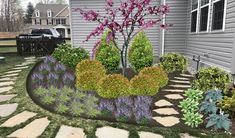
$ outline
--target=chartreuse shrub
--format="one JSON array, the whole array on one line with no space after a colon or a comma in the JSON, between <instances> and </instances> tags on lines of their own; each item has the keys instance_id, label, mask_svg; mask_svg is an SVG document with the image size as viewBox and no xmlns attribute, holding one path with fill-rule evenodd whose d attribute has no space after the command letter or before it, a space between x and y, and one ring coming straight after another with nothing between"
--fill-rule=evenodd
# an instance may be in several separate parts
<instances>
[{"instance_id":1,"label":"chartreuse shrub","mask_svg":"<svg viewBox=\"0 0 235 138\"><path fill-rule=\"evenodd\" d=\"M59 61L69 67L74 68L75 68L78 63L85 59L88 59L89 58L89 54L88 53L85 49L80 47L78 48L72 48L70 44L62 44L57 48L56 48L52 55Z\"/></svg>"},{"instance_id":2,"label":"chartreuse shrub","mask_svg":"<svg viewBox=\"0 0 235 138\"><path fill-rule=\"evenodd\" d=\"M107 30L103 35L101 39L101 41L96 51L95 58L97 60L101 62L105 67L108 72L112 72L117 70L119 66L121 58L120 55L120 51L114 46L113 41L109 41L111 42L105 41L107 40L107 36L108 32Z\"/></svg>"},{"instance_id":3,"label":"chartreuse shrub","mask_svg":"<svg viewBox=\"0 0 235 138\"><path fill-rule=\"evenodd\" d=\"M155 95L158 91L159 89L159 85L157 81L155 81L155 80L152 76L146 75L138 75L131 79L130 84L131 82L131 94L134 95L151 96Z\"/></svg>"},{"instance_id":4,"label":"chartreuse shrub","mask_svg":"<svg viewBox=\"0 0 235 138\"><path fill-rule=\"evenodd\" d=\"M100 79L105 76L105 72L106 72L104 67L99 61L95 60L84 60L78 64L76 68L76 86L81 89L87 91L91 90L95 90L97 89L97 85Z\"/></svg>"},{"instance_id":5,"label":"chartreuse shrub","mask_svg":"<svg viewBox=\"0 0 235 138\"><path fill-rule=\"evenodd\" d=\"M123 76L119 74L114 74L112 75L108 75L104 77L99 81L98 85L97 94L103 98L117 98L123 96L129 96L130 94L130 83L128 79Z\"/></svg>"},{"instance_id":6,"label":"chartreuse shrub","mask_svg":"<svg viewBox=\"0 0 235 138\"><path fill-rule=\"evenodd\" d=\"M234 89L229 93L231 94L226 94L228 95L224 96L223 100L221 100L218 104L219 107L223 109L223 111L226 111L224 112L231 114L229 115L234 117L235 115L235 89Z\"/></svg>"},{"instance_id":7,"label":"chartreuse shrub","mask_svg":"<svg viewBox=\"0 0 235 138\"><path fill-rule=\"evenodd\" d=\"M187 70L187 61L186 57L185 57L182 55L175 53L168 53L164 55L160 58L160 65L159 63L160 67L161 67L166 71L169 73L175 72L176 71L183 72Z\"/></svg>"},{"instance_id":8,"label":"chartreuse shrub","mask_svg":"<svg viewBox=\"0 0 235 138\"><path fill-rule=\"evenodd\" d=\"M193 127L199 127L197 126L203 122L202 118L203 116L198 112L199 108L199 102L203 97L203 92L198 90L189 89L185 92L184 96L188 97L185 100L181 101L179 107L180 107L182 112L183 112L183 116L182 120L184 120L186 125Z\"/></svg>"},{"instance_id":9,"label":"chartreuse shrub","mask_svg":"<svg viewBox=\"0 0 235 138\"><path fill-rule=\"evenodd\" d=\"M167 85L168 83L168 79L169 81L167 73L160 67L156 66L153 67L147 67L140 71L139 75L142 76L142 75L146 75L153 78L152 84L153 83L158 82L159 87L161 88Z\"/></svg>"},{"instance_id":10,"label":"chartreuse shrub","mask_svg":"<svg viewBox=\"0 0 235 138\"><path fill-rule=\"evenodd\" d=\"M144 68L144 67L148 67L152 66L153 62L153 48L151 43L144 32L141 32L137 34L133 40L133 41L130 47L128 58L131 65L134 70L138 72Z\"/></svg>"},{"instance_id":11,"label":"chartreuse shrub","mask_svg":"<svg viewBox=\"0 0 235 138\"><path fill-rule=\"evenodd\" d=\"M207 115L208 115L207 119L207 123L206 128L210 128L211 127L216 130L219 129L223 129L227 131L229 130L231 123L228 117L229 117L229 114L224 114L224 113L221 109L217 107L217 104L222 101L223 97L222 95L222 91L217 89L213 90L209 90L206 94L205 98L201 105L200 110L202 112ZM219 114L218 112L219 110Z\"/></svg>"},{"instance_id":12,"label":"chartreuse shrub","mask_svg":"<svg viewBox=\"0 0 235 138\"><path fill-rule=\"evenodd\" d=\"M203 91L207 91L211 89L216 88L223 90L225 89L227 84L231 81L230 76L230 75L221 69L220 69L217 67L210 67L206 68L203 68L198 71L195 76L197 77L193 83L193 87L197 89L199 89Z\"/></svg>"}]
</instances>

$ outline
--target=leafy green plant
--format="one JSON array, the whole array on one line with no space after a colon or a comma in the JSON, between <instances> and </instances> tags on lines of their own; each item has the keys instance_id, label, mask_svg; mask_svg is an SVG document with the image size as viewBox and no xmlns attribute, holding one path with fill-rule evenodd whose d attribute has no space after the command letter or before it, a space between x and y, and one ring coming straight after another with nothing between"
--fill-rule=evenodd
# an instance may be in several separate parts
<instances>
[{"instance_id":1,"label":"leafy green plant","mask_svg":"<svg viewBox=\"0 0 235 138\"><path fill-rule=\"evenodd\" d=\"M225 96L223 100L218 103L218 106L224 110L222 111L226 111L225 112L230 114L230 116L235 116L235 94L231 97Z\"/></svg>"},{"instance_id":2,"label":"leafy green plant","mask_svg":"<svg viewBox=\"0 0 235 138\"><path fill-rule=\"evenodd\" d=\"M137 95L137 96L139 95L146 96L144 95L149 96L147 95L151 96L155 95L158 91L159 90L159 86L158 82L155 81L155 79L153 79L153 77L146 75L138 75L133 78L132 78L130 82L131 86L131 94L133 95Z\"/></svg>"},{"instance_id":3,"label":"leafy green plant","mask_svg":"<svg viewBox=\"0 0 235 138\"><path fill-rule=\"evenodd\" d=\"M161 88L167 85L168 83L168 79L169 81L167 73L160 67L156 66L153 67L147 67L140 71L139 73L140 77L142 75L146 75L152 77L154 80L154 82L157 82L160 88Z\"/></svg>"},{"instance_id":4,"label":"leafy green plant","mask_svg":"<svg viewBox=\"0 0 235 138\"><path fill-rule=\"evenodd\" d=\"M218 109L216 106L217 105L213 102L203 101L201 104L200 110L198 111L203 112L206 114L208 114L212 113L216 114L216 113Z\"/></svg>"},{"instance_id":5,"label":"leafy green plant","mask_svg":"<svg viewBox=\"0 0 235 138\"><path fill-rule=\"evenodd\" d=\"M48 92L48 90L40 86L41 87L39 87L33 92L38 96L43 96L47 94Z\"/></svg>"},{"instance_id":6,"label":"leafy green plant","mask_svg":"<svg viewBox=\"0 0 235 138\"><path fill-rule=\"evenodd\" d=\"M187 63L188 65L187 61L186 57L185 57L182 55L175 53L168 53L164 55L160 58L160 64L159 62L160 67L161 67L166 71L169 73L175 72L176 71L183 72L187 70Z\"/></svg>"},{"instance_id":7,"label":"leafy green plant","mask_svg":"<svg viewBox=\"0 0 235 138\"><path fill-rule=\"evenodd\" d=\"M53 97L57 96L60 92L61 91L57 88L53 86L51 86L50 88L49 86L48 93Z\"/></svg>"},{"instance_id":8,"label":"leafy green plant","mask_svg":"<svg viewBox=\"0 0 235 138\"><path fill-rule=\"evenodd\" d=\"M208 120L208 124L207 122L206 128L212 127L216 130L219 129L223 129L227 131L229 130L231 123L229 117L228 119L229 115L227 114L212 114L207 118Z\"/></svg>"},{"instance_id":9,"label":"leafy green plant","mask_svg":"<svg viewBox=\"0 0 235 138\"><path fill-rule=\"evenodd\" d=\"M186 99L182 101L181 100L179 107L183 110L180 110L184 113L190 112L194 113L195 112L199 109L198 104L199 106L199 102L189 98Z\"/></svg>"},{"instance_id":10,"label":"leafy green plant","mask_svg":"<svg viewBox=\"0 0 235 138\"><path fill-rule=\"evenodd\" d=\"M152 66L153 62L153 48L151 43L144 32L139 32L134 38L130 48L128 58L132 68L137 72L138 72L143 69L143 68Z\"/></svg>"},{"instance_id":11,"label":"leafy green plant","mask_svg":"<svg viewBox=\"0 0 235 138\"><path fill-rule=\"evenodd\" d=\"M69 109L68 106L64 105L66 104L61 103L56 106L56 110L58 113L62 113L62 114L66 113Z\"/></svg>"},{"instance_id":12,"label":"leafy green plant","mask_svg":"<svg viewBox=\"0 0 235 138\"><path fill-rule=\"evenodd\" d=\"M96 51L95 55L95 59L101 62L105 67L108 72L112 72L117 70L119 66L121 58L120 55L120 51L114 46L113 41L108 42L107 40L107 36L109 31L106 31L103 35L101 39L101 41Z\"/></svg>"},{"instance_id":13,"label":"leafy green plant","mask_svg":"<svg viewBox=\"0 0 235 138\"><path fill-rule=\"evenodd\" d=\"M186 125L193 127L199 127L197 126L203 122L202 118L203 116L197 112L198 113L191 112L187 112L187 113L182 116L184 116L183 119L184 120Z\"/></svg>"},{"instance_id":14,"label":"leafy green plant","mask_svg":"<svg viewBox=\"0 0 235 138\"><path fill-rule=\"evenodd\" d=\"M57 98L53 97L47 93L47 94L42 97L42 102L47 105L53 104L56 100L56 99Z\"/></svg>"},{"instance_id":15,"label":"leafy green plant","mask_svg":"<svg viewBox=\"0 0 235 138\"><path fill-rule=\"evenodd\" d=\"M100 111L98 109L98 98L94 97L96 96L90 95L88 94L83 101L84 106L83 107L84 112L86 115L86 116L90 117L94 117L100 114Z\"/></svg>"},{"instance_id":16,"label":"leafy green plant","mask_svg":"<svg viewBox=\"0 0 235 138\"><path fill-rule=\"evenodd\" d=\"M108 75L104 77L99 81L98 86L97 94L102 97L105 98L117 98L121 96L126 96L130 95L130 83L128 79L123 76L119 74L115 74L111 75Z\"/></svg>"},{"instance_id":17,"label":"leafy green plant","mask_svg":"<svg viewBox=\"0 0 235 138\"><path fill-rule=\"evenodd\" d=\"M88 53L85 49L80 47L78 48L72 48L70 44L63 44L61 45L57 48L55 50L52 55L59 61L65 65L69 66L67 67L75 68L78 63L85 59L88 59L89 58L89 54Z\"/></svg>"},{"instance_id":18,"label":"leafy green plant","mask_svg":"<svg viewBox=\"0 0 235 138\"><path fill-rule=\"evenodd\" d=\"M184 96L186 96L186 97L196 101L202 100L203 98L203 92L199 90L189 89L187 91L186 89Z\"/></svg>"},{"instance_id":19,"label":"leafy green plant","mask_svg":"<svg viewBox=\"0 0 235 138\"><path fill-rule=\"evenodd\" d=\"M197 89L199 89L203 91L207 91L213 89L213 88L217 88L221 90L225 90L226 87L229 82L231 81L230 76L228 73L217 67L209 67L207 68L203 68L198 71L195 76L196 76L196 78L193 83L193 87Z\"/></svg>"},{"instance_id":20,"label":"leafy green plant","mask_svg":"<svg viewBox=\"0 0 235 138\"><path fill-rule=\"evenodd\" d=\"M206 95L205 100L212 100L213 102L217 102L222 100L223 99L222 92L223 91L216 89L211 90L207 91Z\"/></svg>"},{"instance_id":21,"label":"leafy green plant","mask_svg":"<svg viewBox=\"0 0 235 138\"><path fill-rule=\"evenodd\" d=\"M71 113L76 116L80 116L84 111L83 108L83 104L76 101L73 101L70 106Z\"/></svg>"}]
</instances>

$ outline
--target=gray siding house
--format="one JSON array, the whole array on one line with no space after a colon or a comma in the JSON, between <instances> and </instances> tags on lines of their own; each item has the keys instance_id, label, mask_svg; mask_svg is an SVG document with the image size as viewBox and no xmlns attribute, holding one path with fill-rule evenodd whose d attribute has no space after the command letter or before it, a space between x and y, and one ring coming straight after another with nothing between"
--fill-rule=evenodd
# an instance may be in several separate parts
<instances>
[{"instance_id":1,"label":"gray siding house","mask_svg":"<svg viewBox=\"0 0 235 138\"><path fill-rule=\"evenodd\" d=\"M163 30L156 26L145 31L154 46L154 54L158 57L167 52L176 52L181 53L188 57L192 69L195 69L195 62L191 61L194 55L201 57L201 66L217 66L235 75L235 0L153 0L154 4L162 4L167 3L170 7L170 12L166 17L165 21L174 25L167 30ZM98 24L88 22L83 20L80 14L71 10L71 27L72 43L75 47L82 46L91 52L92 49L97 38L93 38L89 41L84 43L81 42L86 39L86 37L94 28ZM104 6L105 0L70 0L70 8L84 8L97 10L101 10ZM119 3L119 0L114 0L114 2ZM154 18L153 16L148 18Z\"/></svg>"}]
</instances>

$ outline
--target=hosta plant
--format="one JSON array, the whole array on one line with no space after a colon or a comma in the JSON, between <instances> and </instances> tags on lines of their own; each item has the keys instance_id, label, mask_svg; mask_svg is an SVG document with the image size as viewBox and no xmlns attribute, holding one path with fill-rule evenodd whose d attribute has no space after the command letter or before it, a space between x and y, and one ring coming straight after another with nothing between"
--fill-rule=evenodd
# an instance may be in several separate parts
<instances>
[{"instance_id":1,"label":"hosta plant","mask_svg":"<svg viewBox=\"0 0 235 138\"><path fill-rule=\"evenodd\" d=\"M197 106L199 106L199 102L189 98L188 98L180 102L179 108L180 107L182 112L185 113L190 112L194 113L194 112L198 111L199 107Z\"/></svg>"},{"instance_id":2,"label":"hosta plant","mask_svg":"<svg viewBox=\"0 0 235 138\"><path fill-rule=\"evenodd\" d=\"M186 89L184 96L186 96L188 98L192 99L196 101L202 100L203 98L203 92L199 90L189 89L187 91Z\"/></svg>"},{"instance_id":3,"label":"hosta plant","mask_svg":"<svg viewBox=\"0 0 235 138\"><path fill-rule=\"evenodd\" d=\"M224 130L228 131L231 125L231 122L229 118L228 119L229 115L227 114L219 113L221 114L212 114L207 118L208 120L208 124L207 122L206 128L213 127L215 130L220 129L224 129Z\"/></svg>"},{"instance_id":4,"label":"hosta plant","mask_svg":"<svg viewBox=\"0 0 235 138\"><path fill-rule=\"evenodd\" d=\"M212 102L204 101L201 103L200 110L199 111L204 113L207 114L214 113L215 115L218 109L216 106L215 102Z\"/></svg>"},{"instance_id":5,"label":"hosta plant","mask_svg":"<svg viewBox=\"0 0 235 138\"><path fill-rule=\"evenodd\" d=\"M186 125L193 127L199 127L197 126L203 122L202 118L203 116L197 112L195 113L191 112L187 112L187 113L183 115L183 120L184 120Z\"/></svg>"},{"instance_id":6,"label":"hosta plant","mask_svg":"<svg viewBox=\"0 0 235 138\"><path fill-rule=\"evenodd\" d=\"M217 102L222 100L223 99L222 92L222 91L217 89L214 89L207 91L206 95L205 100L212 100L213 102Z\"/></svg>"}]
</instances>

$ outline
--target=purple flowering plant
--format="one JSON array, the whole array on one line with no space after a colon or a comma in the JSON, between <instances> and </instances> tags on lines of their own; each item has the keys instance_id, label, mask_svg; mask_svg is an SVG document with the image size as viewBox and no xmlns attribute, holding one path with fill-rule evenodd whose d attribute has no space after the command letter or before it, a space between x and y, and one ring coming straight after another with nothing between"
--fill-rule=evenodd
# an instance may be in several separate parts
<instances>
[{"instance_id":1,"label":"purple flowering plant","mask_svg":"<svg viewBox=\"0 0 235 138\"><path fill-rule=\"evenodd\" d=\"M42 63L39 67L39 69L38 69L40 73L44 74L42 75L46 75L51 71L51 67L46 63Z\"/></svg>"},{"instance_id":2,"label":"purple flowering plant","mask_svg":"<svg viewBox=\"0 0 235 138\"><path fill-rule=\"evenodd\" d=\"M59 76L55 73L49 73L47 77L48 84L51 85L56 85L59 79Z\"/></svg>"},{"instance_id":3,"label":"purple flowering plant","mask_svg":"<svg viewBox=\"0 0 235 138\"><path fill-rule=\"evenodd\" d=\"M133 114L132 107L133 109L133 102L131 98L129 97L121 97L115 100L116 105L116 109L115 116L118 121L125 122L131 119Z\"/></svg>"},{"instance_id":4,"label":"purple flowering plant","mask_svg":"<svg viewBox=\"0 0 235 138\"><path fill-rule=\"evenodd\" d=\"M65 73L62 78L63 80L63 84L67 86L71 86L74 85L75 75L70 73Z\"/></svg>"},{"instance_id":5,"label":"purple flowering plant","mask_svg":"<svg viewBox=\"0 0 235 138\"><path fill-rule=\"evenodd\" d=\"M114 113L114 109L115 109L114 105L110 100L106 100L102 99L102 101L101 99L98 107L98 110L102 112L101 113L105 116L109 116L113 114Z\"/></svg>"},{"instance_id":6,"label":"purple flowering plant","mask_svg":"<svg viewBox=\"0 0 235 138\"><path fill-rule=\"evenodd\" d=\"M61 75L62 74L66 71L66 68L63 64L57 63L54 68L54 70L57 74Z\"/></svg>"},{"instance_id":7,"label":"purple flowering plant","mask_svg":"<svg viewBox=\"0 0 235 138\"><path fill-rule=\"evenodd\" d=\"M43 80L44 78L42 74L38 73L33 73L32 77L31 78L33 83L38 86L42 86L43 84Z\"/></svg>"},{"instance_id":8,"label":"purple flowering plant","mask_svg":"<svg viewBox=\"0 0 235 138\"><path fill-rule=\"evenodd\" d=\"M50 56L46 56L45 60L44 58L44 63L45 63L52 67L52 66L56 64L56 59L54 57Z\"/></svg>"}]
</instances>

